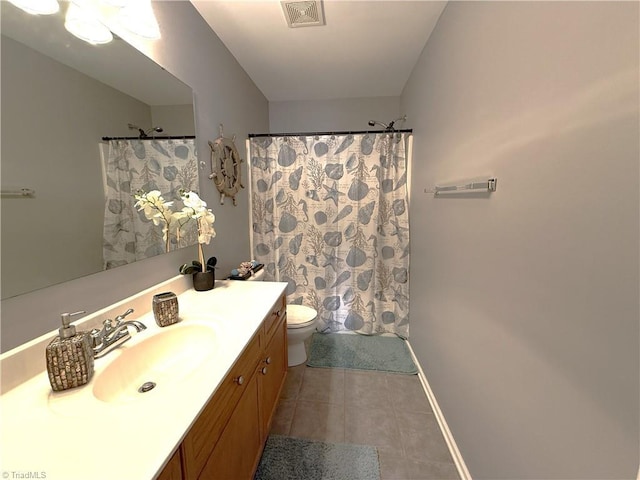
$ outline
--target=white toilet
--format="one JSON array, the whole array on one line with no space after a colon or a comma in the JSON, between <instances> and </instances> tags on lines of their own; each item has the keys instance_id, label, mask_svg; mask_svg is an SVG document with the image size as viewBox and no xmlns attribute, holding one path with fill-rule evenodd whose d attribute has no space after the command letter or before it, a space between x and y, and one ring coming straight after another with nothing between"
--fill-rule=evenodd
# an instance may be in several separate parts
<instances>
[{"instance_id":1,"label":"white toilet","mask_svg":"<svg viewBox=\"0 0 640 480\"><path fill-rule=\"evenodd\" d=\"M317 317L317 311L310 307L302 305L287 304L287 326L288 348L288 366L292 366L299 365L306 362L307 356L305 346L305 342L313 333L315 329Z\"/></svg>"},{"instance_id":2,"label":"white toilet","mask_svg":"<svg viewBox=\"0 0 640 480\"><path fill-rule=\"evenodd\" d=\"M287 329L288 351L288 367L299 365L305 363L307 359L307 355L305 345L305 341L312 335L315 330L317 318L317 311L310 307L302 305L287 304ZM245 281L262 281L264 276L264 269L262 269Z\"/></svg>"}]
</instances>

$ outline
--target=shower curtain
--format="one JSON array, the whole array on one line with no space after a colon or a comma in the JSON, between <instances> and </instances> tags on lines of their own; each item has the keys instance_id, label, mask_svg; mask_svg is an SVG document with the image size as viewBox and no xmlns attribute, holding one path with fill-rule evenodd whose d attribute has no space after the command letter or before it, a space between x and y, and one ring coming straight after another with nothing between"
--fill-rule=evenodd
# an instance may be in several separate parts
<instances>
[{"instance_id":1,"label":"shower curtain","mask_svg":"<svg viewBox=\"0 0 640 480\"><path fill-rule=\"evenodd\" d=\"M252 199L252 241L254 258L265 265L265 280L288 282L287 299L289 304L304 304L318 310L318 330L329 332L348 330L366 334L394 333L403 338L408 338L409 322L409 231L406 145L411 135L403 133L365 133L361 134L308 135L252 137L250 144L250 168Z\"/></svg>"},{"instance_id":2,"label":"shower curtain","mask_svg":"<svg viewBox=\"0 0 640 480\"><path fill-rule=\"evenodd\" d=\"M162 229L156 226L134 207L136 201L133 196L137 190L151 191L159 190L166 201L174 201L174 207L180 209L178 192L181 188L198 191L198 175L195 139L117 139L108 142L105 171L105 195L103 257L104 269L109 269L166 252L166 245L162 237ZM171 249L179 248L197 243L195 230L187 233L179 239L171 237Z\"/></svg>"}]
</instances>

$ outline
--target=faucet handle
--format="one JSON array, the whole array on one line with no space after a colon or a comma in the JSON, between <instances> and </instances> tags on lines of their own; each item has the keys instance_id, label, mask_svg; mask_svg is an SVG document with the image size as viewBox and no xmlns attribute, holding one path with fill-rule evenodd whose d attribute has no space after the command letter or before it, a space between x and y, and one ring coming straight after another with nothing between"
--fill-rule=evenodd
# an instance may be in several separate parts
<instances>
[{"instance_id":1,"label":"faucet handle","mask_svg":"<svg viewBox=\"0 0 640 480\"><path fill-rule=\"evenodd\" d=\"M114 327L113 323L111 319L107 319L103 321L103 331L106 333L110 332L113 328Z\"/></svg>"},{"instance_id":2,"label":"faucet handle","mask_svg":"<svg viewBox=\"0 0 640 480\"><path fill-rule=\"evenodd\" d=\"M125 317L134 312L134 309L130 308L126 311L126 312L122 314L115 317L116 326L120 324Z\"/></svg>"},{"instance_id":3,"label":"faucet handle","mask_svg":"<svg viewBox=\"0 0 640 480\"><path fill-rule=\"evenodd\" d=\"M95 347L94 348L98 346L102 343L102 337L103 339L102 331L96 328L93 328L89 333L91 339L92 347Z\"/></svg>"}]
</instances>

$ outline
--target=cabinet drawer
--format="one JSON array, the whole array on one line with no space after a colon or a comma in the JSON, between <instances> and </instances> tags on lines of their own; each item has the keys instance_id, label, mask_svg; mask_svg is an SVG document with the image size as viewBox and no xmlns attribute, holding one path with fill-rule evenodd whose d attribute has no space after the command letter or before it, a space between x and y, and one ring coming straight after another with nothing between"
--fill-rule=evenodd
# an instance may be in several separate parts
<instances>
[{"instance_id":1,"label":"cabinet drawer","mask_svg":"<svg viewBox=\"0 0 640 480\"><path fill-rule=\"evenodd\" d=\"M264 321L264 332L266 336L265 342L268 343L280 321L286 314L286 298L283 294L274 305L270 312L267 316Z\"/></svg>"},{"instance_id":2,"label":"cabinet drawer","mask_svg":"<svg viewBox=\"0 0 640 480\"><path fill-rule=\"evenodd\" d=\"M261 353L260 342L261 334L260 329L245 348L243 352L219 386L214 395L200 415L185 438L183 445L188 468L186 474L188 479L197 478L205 465L228 421L232 412L243 393L247 389L259 362Z\"/></svg>"}]
</instances>

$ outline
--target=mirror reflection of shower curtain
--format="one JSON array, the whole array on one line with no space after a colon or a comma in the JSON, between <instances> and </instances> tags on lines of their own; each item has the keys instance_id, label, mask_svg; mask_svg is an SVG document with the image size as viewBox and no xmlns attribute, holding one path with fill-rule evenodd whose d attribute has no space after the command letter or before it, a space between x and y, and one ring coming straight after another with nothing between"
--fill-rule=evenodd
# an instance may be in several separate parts
<instances>
[{"instance_id":1,"label":"mirror reflection of shower curtain","mask_svg":"<svg viewBox=\"0 0 640 480\"><path fill-rule=\"evenodd\" d=\"M133 196L137 190L151 191L159 190L166 201L174 200L174 211L180 209L178 192L181 188L198 191L198 175L195 139L160 139L130 140L118 139L109 141L106 147L107 153L102 159L107 161L104 167L105 204L104 219L103 256L104 269L109 269L166 252L166 246L162 236L162 228L146 218L143 212L138 212L134 205L136 201ZM171 250L197 243L197 235L194 229L185 233L179 240L171 238Z\"/></svg>"},{"instance_id":2,"label":"mirror reflection of shower curtain","mask_svg":"<svg viewBox=\"0 0 640 480\"><path fill-rule=\"evenodd\" d=\"M288 282L287 303L308 305L318 310L319 322L318 331L350 330L366 334L394 333L406 339L409 328L409 228L407 171L409 163L406 153L410 135L403 133L370 133L360 134L270 137L253 137L250 142L250 167L252 202L252 241L254 258L265 265L265 279Z\"/></svg>"}]
</instances>

